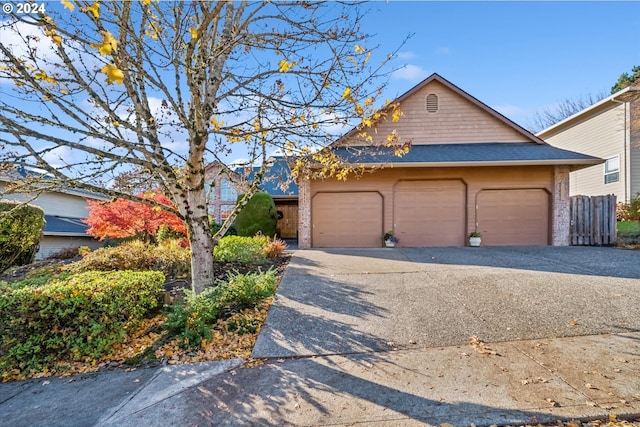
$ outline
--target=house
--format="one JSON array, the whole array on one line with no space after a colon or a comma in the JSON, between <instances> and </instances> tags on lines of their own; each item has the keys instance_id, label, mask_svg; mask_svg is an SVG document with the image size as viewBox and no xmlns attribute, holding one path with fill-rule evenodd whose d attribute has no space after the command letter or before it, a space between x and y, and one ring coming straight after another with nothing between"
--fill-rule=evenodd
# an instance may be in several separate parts
<instances>
[{"instance_id":1,"label":"house","mask_svg":"<svg viewBox=\"0 0 640 427\"><path fill-rule=\"evenodd\" d=\"M298 191L297 186L292 177L286 158L275 156L268 159L265 171L259 189L268 193L273 197L279 219L276 227L278 236L282 238L296 238L298 222ZM225 220L235 205L237 200L238 194L244 192L261 167L251 166L246 167L240 166L232 170L215 161L207 166L206 171L207 181L209 185L211 197L209 198L210 214L214 217L216 222L220 223Z\"/></svg>"},{"instance_id":2,"label":"house","mask_svg":"<svg viewBox=\"0 0 640 427\"><path fill-rule=\"evenodd\" d=\"M379 168L372 173L348 181L309 179L299 179L299 247L381 247L383 232L393 230L401 246L465 246L470 232L481 231L483 245L569 245L569 172L602 163L602 159L554 147L513 122L437 74L433 74L397 99L404 116L396 123L383 121L378 124L376 138L384 138L395 128L403 139L411 139L412 147L408 154L398 157L363 144L355 128L330 147L349 162Z\"/></svg>"},{"instance_id":3,"label":"house","mask_svg":"<svg viewBox=\"0 0 640 427\"><path fill-rule=\"evenodd\" d=\"M87 199L98 200L108 200L104 196L78 189L67 188L49 189L39 194L19 193L13 193L5 191L12 182L25 180L29 174L34 174L20 167L0 175L0 199L21 201L36 205L43 209L46 222L40 242L40 247L35 256L36 260L44 259L63 249L85 246L95 249L101 247L102 243L87 234L88 225L81 221L88 217L89 211Z\"/></svg>"},{"instance_id":4,"label":"house","mask_svg":"<svg viewBox=\"0 0 640 427\"><path fill-rule=\"evenodd\" d=\"M592 196L608 194L615 194L619 202L628 202L640 193L640 86L630 86L538 133L538 137L557 147L573 150L605 159L605 163L570 172L570 195L583 195Z\"/></svg>"}]
</instances>

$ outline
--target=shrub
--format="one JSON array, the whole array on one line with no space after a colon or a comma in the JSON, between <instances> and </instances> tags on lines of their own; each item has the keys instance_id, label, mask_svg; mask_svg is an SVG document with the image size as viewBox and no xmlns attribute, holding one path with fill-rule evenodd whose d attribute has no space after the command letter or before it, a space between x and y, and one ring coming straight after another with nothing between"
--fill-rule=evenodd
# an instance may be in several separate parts
<instances>
[{"instance_id":1,"label":"shrub","mask_svg":"<svg viewBox=\"0 0 640 427\"><path fill-rule=\"evenodd\" d=\"M177 336L179 346L183 348L199 347L204 339L210 339L212 326L222 313L227 313L246 308L253 307L262 300L271 296L275 293L277 282L276 271L270 270L265 273L242 274L236 273L230 276L229 281L219 281L218 286L207 289L200 294L196 294L189 290L184 291L186 296L184 303L172 306L172 311L164 325L166 329ZM254 333L258 326L250 319L233 315L232 327L240 333Z\"/></svg>"},{"instance_id":2,"label":"shrub","mask_svg":"<svg viewBox=\"0 0 640 427\"><path fill-rule=\"evenodd\" d=\"M30 263L38 249L39 241L45 223L43 210L35 206L10 202L0 202L0 273L13 265L22 265Z\"/></svg>"},{"instance_id":3,"label":"shrub","mask_svg":"<svg viewBox=\"0 0 640 427\"><path fill-rule=\"evenodd\" d=\"M238 236L253 236L259 233L263 235L272 236L276 234L277 213L273 199L268 193L260 192L253 195L249 201L237 215L235 223ZM243 196L240 196L239 199L240 201Z\"/></svg>"},{"instance_id":4,"label":"shrub","mask_svg":"<svg viewBox=\"0 0 640 427\"><path fill-rule=\"evenodd\" d=\"M17 369L23 372L41 369L52 364L57 360L94 360L109 352L113 345L121 342L127 330L134 327L152 310L159 306L165 276L159 272L142 272L122 271L118 272L89 272L75 275L68 279L57 281L43 287L29 287L0 291L0 371L6 372Z\"/></svg>"},{"instance_id":5,"label":"shrub","mask_svg":"<svg viewBox=\"0 0 640 427\"><path fill-rule=\"evenodd\" d=\"M152 252L152 246L144 243L138 240L134 240L115 247L111 247L101 248L89 253L81 260L68 266L67 269L73 273L77 273L96 270L101 271L126 270L149 270L154 263L155 258Z\"/></svg>"},{"instance_id":6,"label":"shrub","mask_svg":"<svg viewBox=\"0 0 640 427\"><path fill-rule=\"evenodd\" d=\"M276 258L282 255L282 253L286 250L287 246L283 240L275 239L270 241L264 249L266 255L270 258Z\"/></svg>"},{"instance_id":7,"label":"shrub","mask_svg":"<svg viewBox=\"0 0 640 427\"><path fill-rule=\"evenodd\" d=\"M233 262L259 264L266 262L267 256L265 252L265 248L269 242L269 238L265 236L245 237L237 236L227 236L220 240L214 249L214 256L216 260L224 262Z\"/></svg>"},{"instance_id":8,"label":"shrub","mask_svg":"<svg viewBox=\"0 0 640 427\"><path fill-rule=\"evenodd\" d=\"M139 271L154 270L161 271L168 277L188 276L190 272L190 250L182 247L180 238L165 241L157 245L151 245L137 240L124 243L119 246L102 248L89 253L81 260L64 268L75 273L90 271L134 270Z\"/></svg>"},{"instance_id":9,"label":"shrub","mask_svg":"<svg viewBox=\"0 0 640 427\"><path fill-rule=\"evenodd\" d=\"M50 255L48 259L62 260L66 260L74 258L80 255L80 247L69 247L60 250ZM89 247L84 246L87 248Z\"/></svg>"},{"instance_id":10,"label":"shrub","mask_svg":"<svg viewBox=\"0 0 640 427\"><path fill-rule=\"evenodd\" d=\"M219 293L217 299L219 308L230 308L234 310L238 310L255 306L260 301L273 295L275 292L277 284L277 278L275 270L268 270L267 272L244 274L237 273L231 274L227 280L218 282Z\"/></svg>"}]
</instances>

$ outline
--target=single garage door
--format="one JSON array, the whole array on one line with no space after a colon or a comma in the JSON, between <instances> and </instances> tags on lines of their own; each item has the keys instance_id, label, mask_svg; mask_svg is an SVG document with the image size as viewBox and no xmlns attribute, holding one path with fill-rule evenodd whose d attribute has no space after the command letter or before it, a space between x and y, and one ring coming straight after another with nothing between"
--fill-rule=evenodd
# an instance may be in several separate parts
<instances>
[{"instance_id":1,"label":"single garage door","mask_svg":"<svg viewBox=\"0 0 640 427\"><path fill-rule=\"evenodd\" d=\"M465 212L466 188L464 183L459 180L435 180L431 181L399 181L394 188L394 215L395 231L401 246L463 246L465 242Z\"/></svg>"},{"instance_id":2,"label":"single garage door","mask_svg":"<svg viewBox=\"0 0 640 427\"><path fill-rule=\"evenodd\" d=\"M547 245L549 241L549 195L544 189L527 189L525 190L482 190L477 196L477 215L478 229L482 234L482 244L489 246L512 245Z\"/></svg>"},{"instance_id":3,"label":"single garage door","mask_svg":"<svg viewBox=\"0 0 640 427\"><path fill-rule=\"evenodd\" d=\"M312 203L312 247L380 247L382 243L383 225L383 198L379 192L361 192L327 193L320 192L313 196Z\"/></svg>"}]
</instances>

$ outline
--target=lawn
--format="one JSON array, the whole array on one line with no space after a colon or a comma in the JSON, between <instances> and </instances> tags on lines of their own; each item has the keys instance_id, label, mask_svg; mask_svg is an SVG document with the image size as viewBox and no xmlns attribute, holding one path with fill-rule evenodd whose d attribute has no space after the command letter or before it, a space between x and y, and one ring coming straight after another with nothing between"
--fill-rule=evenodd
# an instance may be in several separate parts
<instances>
[{"instance_id":1,"label":"lawn","mask_svg":"<svg viewBox=\"0 0 640 427\"><path fill-rule=\"evenodd\" d=\"M640 222L634 221L618 221L617 224L617 232L620 233L640 233Z\"/></svg>"}]
</instances>

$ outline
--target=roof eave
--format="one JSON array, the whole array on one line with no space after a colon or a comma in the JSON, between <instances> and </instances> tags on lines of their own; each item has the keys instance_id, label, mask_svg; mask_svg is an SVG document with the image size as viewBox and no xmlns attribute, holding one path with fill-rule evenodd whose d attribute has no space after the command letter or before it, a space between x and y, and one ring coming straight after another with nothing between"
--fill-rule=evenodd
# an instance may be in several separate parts
<instances>
[{"instance_id":1,"label":"roof eave","mask_svg":"<svg viewBox=\"0 0 640 427\"><path fill-rule=\"evenodd\" d=\"M381 162L359 163L350 164L347 166L353 166L369 168L380 167L390 168L403 167L411 168L420 167L424 168L447 167L476 167L499 166L576 166L587 167L604 163L605 159L580 159L576 160L558 159L552 159L550 160L533 160L485 161L465 161L443 162Z\"/></svg>"}]
</instances>

